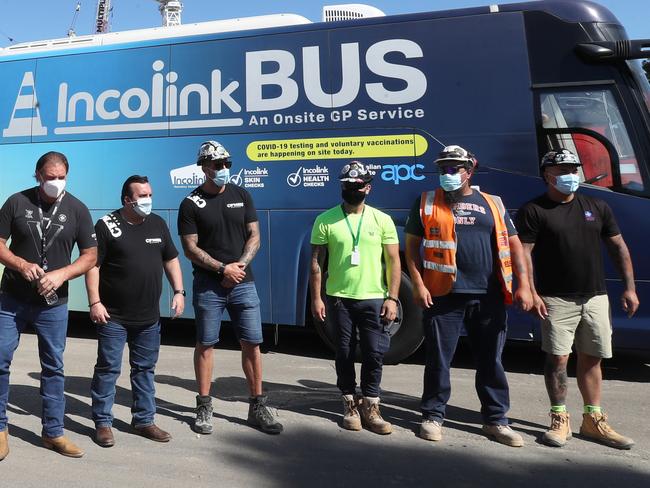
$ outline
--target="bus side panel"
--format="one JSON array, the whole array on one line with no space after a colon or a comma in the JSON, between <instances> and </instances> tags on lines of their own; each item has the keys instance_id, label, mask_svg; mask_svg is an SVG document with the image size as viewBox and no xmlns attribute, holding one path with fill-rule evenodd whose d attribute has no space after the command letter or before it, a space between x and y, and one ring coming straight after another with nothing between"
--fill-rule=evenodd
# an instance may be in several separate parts
<instances>
[{"instance_id":1,"label":"bus side panel","mask_svg":"<svg viewBox=\"0 0 650 488\"><path fill-rule=\"evenodd\" d=\"M43 134L47 132L47 127L43 127L39 122L40 109L37 107L41 100L36 97L36 60L29 60L0 63L0 80L2 80L2 91L6 93L0 97L0 113L4 116L0 126L0 143L4 144L11 143L27 143L31 141L32 131Z\"/></svg>"}]
</instances>

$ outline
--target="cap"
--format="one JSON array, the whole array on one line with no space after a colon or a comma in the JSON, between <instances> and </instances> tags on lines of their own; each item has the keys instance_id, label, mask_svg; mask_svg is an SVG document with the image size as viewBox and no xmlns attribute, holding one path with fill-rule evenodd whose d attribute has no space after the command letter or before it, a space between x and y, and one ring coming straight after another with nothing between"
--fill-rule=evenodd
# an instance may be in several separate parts
<instances>
[{"instance_id":1,"label":"cap","mask_svg":"<svg viewBox=\"0 0 650 488\"><path fill-rule=\"evenodd\" d=\"M372 180L373 176L365 166L361 162L357 161L353 161L344 166L340 172L339 179L341 182L368 183Z\"/></svg>"},{"instance_id":2,"label":"cap","mask_svg":"<svg viewBox=\"0 0 650 488\"><path fill-rule=\"evenodd\" d=\"M563 149L559 151L550 151L545 154L542 158L540 164L540 168L541 168L563 164L568 164L572 165L581 166L582 164L578 159L574 153L567 149Z\"/></svg>"},{"instance_id":3,"label":"cap","mask_svg":"<svg viewBox=\"0 0 650 488\"><path fill-rule=\"evenodd\" d=\"M477 164L477 160L473 154L460 146L456 145L451 145L443 148L438 157L435 161L436 164L440 164L449 161L455 161L459 162L473 165Z\"/></svg>"},{"instance_id":4,"label":"cap","mask_svg":"<svg viewBox=\"0 0 650 488\"><path fill-rule=\"evenodd\" d=\"M204 161L230 160L230 155L223 145L216 141L209 140L201 144L198 154L197 159L197 165L201 165Z\"/></svg>"}]
</instances>

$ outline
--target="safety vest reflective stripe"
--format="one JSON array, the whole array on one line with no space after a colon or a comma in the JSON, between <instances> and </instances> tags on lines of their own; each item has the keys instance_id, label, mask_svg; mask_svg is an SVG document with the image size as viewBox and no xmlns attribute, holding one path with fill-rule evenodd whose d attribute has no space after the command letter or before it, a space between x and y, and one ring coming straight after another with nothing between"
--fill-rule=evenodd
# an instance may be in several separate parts
<instances>
[{"instance_id":1,"label":"safety vest reflective stripe","mask_svg":"<svg viewBox=\"0 0 650 488\"><path fill-rule=\"evenodd\" d=\"M435 191L434 191L427 192L426 197L424 212L427 216L431 215L433 211L433 207L435 199Z\"/></svg>"},{"instance_id":2,"label":"safety vest reflective stripe","mask_svg":"<svg viewBox=\"0 0 650 488\"><path fill-rule=\"evenodd\" d=\"M453 266L441 264L429 261L423 260L423 267L427 269L433 270L444 273L455 274L457 270L457 268Z\"/></svg>"},{"instance_id":3,"label":"safety vest reflective stripe","mask_svg":"<svg viewBox=\"0 0 650 488\"><path fill-rule=\"evenodd\" d=\"M452 250L456 249L456 243L453 241L445 241L437 240L423 239L422 244L425 248L448 249Z\"/></svg>"}]
</instances>

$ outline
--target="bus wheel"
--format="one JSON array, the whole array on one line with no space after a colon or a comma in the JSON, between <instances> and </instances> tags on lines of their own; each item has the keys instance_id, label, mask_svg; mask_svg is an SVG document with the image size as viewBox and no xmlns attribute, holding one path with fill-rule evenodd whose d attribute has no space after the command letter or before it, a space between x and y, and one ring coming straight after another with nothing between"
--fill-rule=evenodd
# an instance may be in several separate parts
<instances>
[{"instance_id":1,"label":"bus wheel","mask_svg":"<svg viewBox=\"0 0 650 488\"><path fill-rule=\"evenodd\" d=\"M422 323L422 310L413 302L413 292L411 280L406 274L402 273L399 297L401 304L398 311L398 319L390 327L391 343L389 351L384 355L384 364L396 364L412 355L423 342ZM327 318L325 322L314 321L315 329L320 337L328 347L335 351L335 329ZM357 359L360 359L360 353L357 349ZM324 288L322 294L325 301Z\"/></svg>"}]
</instances>

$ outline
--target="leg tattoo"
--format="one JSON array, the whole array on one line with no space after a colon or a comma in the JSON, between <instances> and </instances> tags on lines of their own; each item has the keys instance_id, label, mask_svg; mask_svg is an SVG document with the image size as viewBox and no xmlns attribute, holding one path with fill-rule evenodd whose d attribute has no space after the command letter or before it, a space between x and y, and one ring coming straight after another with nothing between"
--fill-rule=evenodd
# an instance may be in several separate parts
<instances>
[{"instance_id":1,"label":"leg tattoo","mask_svg":"<svg viewBox=\"0 0 650 488\"><path fill-rule=\"evenodd\" d=\"M566 362L562 361L559 362L550 358L547 358L545 364L544 373L546 386L551 405L564 405L566 401L567 387L567 379Z\"/></svg>"}]
</instances>

